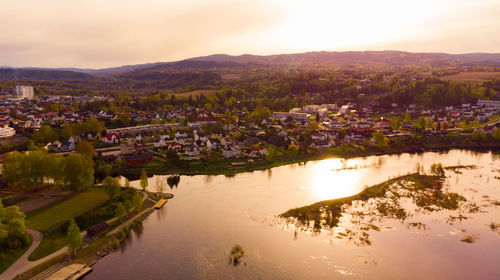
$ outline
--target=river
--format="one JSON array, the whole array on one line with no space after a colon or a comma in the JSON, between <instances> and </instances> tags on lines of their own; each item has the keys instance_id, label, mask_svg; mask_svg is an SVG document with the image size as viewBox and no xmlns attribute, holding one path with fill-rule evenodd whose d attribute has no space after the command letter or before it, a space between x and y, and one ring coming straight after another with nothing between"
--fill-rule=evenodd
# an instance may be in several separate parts
<instances>
[{"instance_id":1,"label":"river","mask_svg":"<svg viewBox=\"0 0 500 280\"><path fill-rule=\"evenodd\" d=\"M119 249L97 262L92 273L85 277L86 280L101 279L396 279L500 279L500 231L491 229L490 223L500 223L500 207L488 203L500 200L500 158L496 154L453 150L449 152L377 156L349 159L330 159L278 167L263 171L238 174L232 177L221 176L181 176L179 186L166 189L175 195L164 208L151 214L144 222L143 230L139 233L133 233L130 239ZM297 206L304 206L318 201L348 196L358 193L365 187L414 171L417 162L428 170L432 164L440 162L445 166L462 165L477 165L475 169L460 170L459 172L447 171L446 187L486 207L476 213L466 213L467 220L450 222L447 217L454 214L451 210L413 215L409 220L425 224L425 228L408 227L408 221L390 220L384 222L381 231L370 232L371 245L358 245L348 240L336 238L328 231L318 234L290 229L277 215ZM240 244L246 253L240 265L235 266L229 262L230 251L234 244ZM473 235L476 242L470 243L460 241L465 234ZM155 178L150 178L149 189L155 191ZM140 182L134 181L132 185L137 188Z\"/></svg>"}]
</instances>

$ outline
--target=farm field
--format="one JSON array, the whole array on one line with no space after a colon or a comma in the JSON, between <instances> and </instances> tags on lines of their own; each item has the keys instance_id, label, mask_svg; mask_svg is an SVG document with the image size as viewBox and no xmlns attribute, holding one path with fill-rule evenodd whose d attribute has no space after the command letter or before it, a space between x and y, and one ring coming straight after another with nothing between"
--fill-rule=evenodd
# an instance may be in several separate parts
<instances>
[{"instance_id":1,"label":"farm field","mask_svg":"<svg viewBox=\"0 0 500 280\"><path fill-rule=\"evenodd\" d=\"M452 81L467 82L479 82L487 80L493 78L500 78L500 72L462 72L462 73L451 75L441 77L442 80Z\"/></svg>"}]
</instances>

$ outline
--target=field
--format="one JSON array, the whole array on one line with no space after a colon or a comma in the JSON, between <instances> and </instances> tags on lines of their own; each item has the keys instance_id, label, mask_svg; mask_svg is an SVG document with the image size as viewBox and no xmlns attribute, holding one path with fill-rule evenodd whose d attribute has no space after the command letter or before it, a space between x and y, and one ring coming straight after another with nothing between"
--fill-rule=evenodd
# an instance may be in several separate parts
<instances>
[{"instance_id":1,"label":"field","mask_svg":"<svg viewBox=\"0 0 500 280\"><path fill-rule=\"evenodd\" d=\"M221 76L221 77L223 81L236 80L241 79L241 74L224 74L222 75Z\"/></svg>"},{"instance_id":2,"label":"field","mask_svg":"<svg viewBox=\"0 0 500 280\"><path fill-rule=\"evenodd\" d=\"M493 78L500 78L500 72L460 72L462 73L451 75L441 77L442 80L454 81L463 82L480 82Z\"/></svg>"},{"instance_id":3,"label":"field","mask_svg":"<svg viewBox=\"0 0 500 280\"><path fill-rule=\"evenodd\" d=\"M80 214L82 214L95 207L101 204L108 199L106 194L103 189L94 189L79 194L52 207L34 216L28 218L26 222L27 227L35 229L40 231L45 232L62 223Z\"/></svg>"},{"instance_id":4,"label":"field","mask_svg":"<svg viewBox=\"0 0 500 280\"><path fill-rule=\"evenodd\" d=\"M66 244L66 235L62 234L61 232L56 230L56 231L52 232L48 234L44 235L42 240L38 247L32 252L28 259L28 260L33 261L40 259L53 253L64 247Z\"/></svg>"},{"instance_id":5,"label":"field","mask_svg":"<svg viewBox=\"0 0 500 280\"><path fill-rule=\"evenodd\" d=\"M218 91L216 90L195 90L187 92L173 94L177 97L181 97L181 98L186 97L193 96L191 97L202 95L207 95L212 94Z\"/></svg>"}]
</instances>

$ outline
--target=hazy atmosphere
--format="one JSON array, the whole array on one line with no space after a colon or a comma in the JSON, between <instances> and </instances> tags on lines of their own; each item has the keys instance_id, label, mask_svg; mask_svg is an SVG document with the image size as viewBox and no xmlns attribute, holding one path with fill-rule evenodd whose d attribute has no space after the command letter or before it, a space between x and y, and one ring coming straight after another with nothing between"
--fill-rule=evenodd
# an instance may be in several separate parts
<instances>
[{"instance_id":1,"label":"hazy atmosphere","mask_svg":"<svg viewBox=\"0 0 500 280\"><path fill-rule=\"evenodd\" d=\"M482 279L500 280L500 0L343 0L76 0L0 1L0 280L72 279L77 280L196 279Z\"/></svg>"},{"instance_id":2,"label":"hazy atmosphere","mask_svg":"<svg viewBox=\"0 0 500 280\"><path fill-rule=\"evenodd\" d=\"M238 54L272 54L313 51L374 50L394 49L407 51L460 53L479 52L499 52L500 38L500 2L493 0L466 1L440 0L407 1L387 0L324 1L320 0L302 1L293 0L251 1L206 0L162 1L158 0L60 1L11 1L1 0L0 5L0 64L5 66L26 67L67 67L98 68L149 62L178 60L191 57L216 53Z\"/></svg>"}]
</instances>

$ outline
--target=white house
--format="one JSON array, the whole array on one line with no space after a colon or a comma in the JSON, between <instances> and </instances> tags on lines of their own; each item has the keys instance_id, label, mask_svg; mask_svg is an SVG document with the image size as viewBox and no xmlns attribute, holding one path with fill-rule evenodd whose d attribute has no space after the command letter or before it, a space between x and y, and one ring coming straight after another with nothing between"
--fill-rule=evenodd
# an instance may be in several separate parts
<instances>
[{"instance_id":1,"label":"white house","mask_svg":"<svg viewBox=\"0 0 500 280\"><path fill-rule=\"evenodd\" d=\"M14 136L16 132L15 132L14 128L10 127L6 125L7 126L1 127L0 128L0 138L8 138Z\"/></svg>"},{"instance_id":2,"label":"white house","mask_svg":"<svg viewBox=\"0 0 500 280\"><path fill-rule=\"evenodd\" d=\"M239 150L231 146L228 146L224 148L222 152L222 156L226 158L237 157L239 153Z\"/></svg>"}]
</instances>

